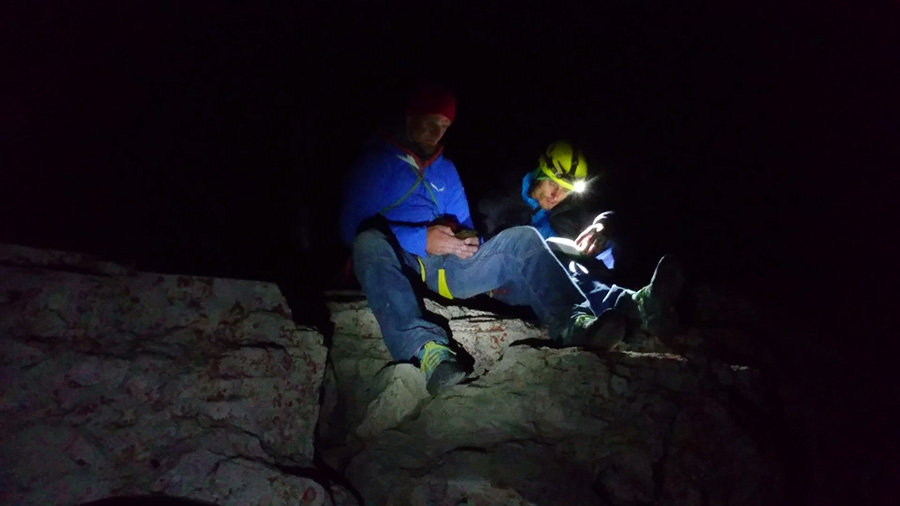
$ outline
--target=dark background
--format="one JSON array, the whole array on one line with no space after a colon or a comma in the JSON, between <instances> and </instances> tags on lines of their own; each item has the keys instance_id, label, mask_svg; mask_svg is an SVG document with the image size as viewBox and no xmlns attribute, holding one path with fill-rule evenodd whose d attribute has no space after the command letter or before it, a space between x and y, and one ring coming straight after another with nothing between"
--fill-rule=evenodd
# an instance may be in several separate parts
<instances>
[{"instance_id":1,"label":"dark background","mask_svg":"<svg viewBox=\"0 0 900 506\"><path fill-rule=\"evenodd\" d=\"M556 2L537 7L460 7L458 2L396 3L389 9L352 3L308 2L279 7L205 3L175 6L51 3L6 17L11 88L2 98L4 150L2 193L2 241L94 252L151 270L269 279L306 240L316 244L302 262L318 273L335 268L334 212L343 175L364 139L383 118L398 110L416 77L434 78L454 87L459 98L458 120L447 136L447 153L456 163L473 200L507 173L531 170L542 148L561 137L581 144L605 178L594 190L599 204L622 212L639 238L637 272L645 279L659 254L670 251L682 254L695 278L766 292L773 283L816 283L810 294L835 285L823 273L839 274L843 283L864 275L879 252L863 244L888 212L877 197L879 169L888 168L887 150L897 139L895 70L899 67L896 7L842 9L793 5L771 8L652 7L613 1L597 6Z\"/></svg>"},{"instance_id":2,"label":"dark background","mask_svg":"<svg viewBox=\"0 0 900 506\"><path fill-rule=\"evenodd\" d=\"M341 262L333 221L343 175L366 136L386 116L398 110L416 77L431 77L454 87L459 99L458 117L447 138L447 156L455 161L472 199L508 174L534 169L538 154L554 139L570 138L582 146L605 177L595 188L597 204L622 212L638 240L634 280L647 280L659 255L670 250L683 256L692 280L733 286L771 305L820 316L839 307L869 310L875 320L882 313L847 293L880 286L881 263L894 254L878 244L895 229L890 221L891 181L882 178L892 166L897 134L898 9L895 3L840 9L826 5L666 6L614 1L597 5L554 2L527 8L507 4L461 7L465 2L394 2L390 9L358 3L300 2L281 7L211 3L185 5L48 3L44 6L9 8L3 19L8 52L0 110L3 136L0 241L91 252L156 271L267 279L292 270L316 283L327 283Z\"/></svg>"},{"instance_id":3,"label":"dark background","mask_svg":"<svg viewBox=\"0 0 900 506\"><path fill-rule=\"evenodd\" d=\"M895 476L897 380L891 350L896 347L896 214L900 20L897 2L856 2L847 8L819 2L702 6L678 1L668 6L628 1L532 4L500 2L390 2L390 8L321 0L278 7L220 2L145 3L23 2L0 11L4 61L0 82L0 242L90 252L151 271L293 281L312 300L317 289L331 282L342 261L334 216L343 176L364 139L384 117L398 110L416 77L435 78L455 88L460 108L446 144L473 199L506 176L533 169L540 151L564 136L580 144L605 177L594 189L597 204L623 213L637 242L633 279L645 283L662 252L680 254L692 283L712 283L754 300L763 311L767 343L808 385L829 443L841 443L831 454L833 473L810 480L847 481L848 497L879 482L888 491Z\"/></svg>"}]
</instances>

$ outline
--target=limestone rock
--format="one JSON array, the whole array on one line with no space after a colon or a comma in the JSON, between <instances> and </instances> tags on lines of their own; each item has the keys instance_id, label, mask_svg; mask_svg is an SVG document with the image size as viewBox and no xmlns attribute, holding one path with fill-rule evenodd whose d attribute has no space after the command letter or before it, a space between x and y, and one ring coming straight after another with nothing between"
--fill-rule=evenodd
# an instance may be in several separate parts
<instances>
[{"instance_id":1,"label":"limestone rock","mask_svg":"<svg viewBox=\"0 0 900 506\"><path fill-rule=\"evenodd\" d=\"M281 473L277 466L312 466L314 451L313 435L319 412L319 395L327 353L318 332L295 327L284 299L274 285L251 281L140 273L73 254L0 246L0 423L7 434L0 443L2 504L74 504L116 495L158 492L232 504L247 504L253 498L272 497L272 504L297 504L298 496L318 497L303 504L328 504L322 485Z\"/></svg>"},{"instance_id":2,"label":"limestone rock","mask_svg":"<svg viewBox=\"0 0 900 506\"><path fill-rule=\"evenodd\" d=\"M373 379L371 385L368 389L370 401L366 402L366 411L356 431L357 436L364 439L371 437L396 426L414 415L420 406L429 396L426 387L423 374L413 365L405 363L388 366L377 374Z\"/></svg>"}]
</instances>

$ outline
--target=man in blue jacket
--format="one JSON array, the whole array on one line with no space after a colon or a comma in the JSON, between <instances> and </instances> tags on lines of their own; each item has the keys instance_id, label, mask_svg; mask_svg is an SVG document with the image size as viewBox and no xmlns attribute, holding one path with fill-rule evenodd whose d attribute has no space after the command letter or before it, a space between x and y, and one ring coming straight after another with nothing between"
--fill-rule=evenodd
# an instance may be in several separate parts
<instances>
[{"instance_id":1,"label":"man in blue jacket","mask_svg":"<svg viewBox=\"0 0 900 506\"><path fill-rule=\"evenodd\" d=\"M343 241L352 247L353 269L381 329L386 346L397 361L416 360L425 374L429 392L434 394L465 379L466 373L449 347L447 332L439 325L425 319L413 283L420 283L448 298L467 298L494 291L497 299L512 305L529 305L557 341L564 345L581 345L606 349L624 338L625 321L614 311L597 318L591 311L584 293L576 286L534 227L512 227L484 243L475 235L466 195L454 164L442 156L441 139L455 117L455 98L448 90L433 84L419 85L406 105L405 121L392 132L386 130L370 141L350 173L340 213L340 227Z\"/></svg>"}]
</instances>

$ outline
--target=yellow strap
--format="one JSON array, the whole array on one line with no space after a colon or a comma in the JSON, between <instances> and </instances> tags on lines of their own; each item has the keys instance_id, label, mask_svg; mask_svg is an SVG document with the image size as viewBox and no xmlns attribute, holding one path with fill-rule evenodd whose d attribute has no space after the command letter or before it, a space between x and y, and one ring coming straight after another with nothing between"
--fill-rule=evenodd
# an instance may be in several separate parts
<instances>
[{"instance_id":1,"label":"yellow strap","mask_svg":"<svg viewBox=\"0 0 900 506\"><path fill-rule=\"evenodd\" d=\"M425 267L423 262L419 256L416 257L418 261L420 266L421 278L424 283L426 280L426 276Z\"/></svg>"},{"instance_id":2,"label":"yellow strap","mask_svg":"<svg viewBox=\"0 0 900 506\"><path fill-rule=\"evenodd\" d=\"M453 299L452 295L447 284L446 278L446 274L444 269L438 269L438 292L440 295L449 299ZM423 282L426 282L426 273L424 264L421 258L417 256L418 261L420 266L421 277Z\"/></svg>"},{"instance_id":3,"label":"yellow strap","mask_svg":"<svg viewBox=\"0 0 900 506\"><path fill-rule=\"evenodd\" d=\"M445 270L443 269L439 269L438 274L438 291L440 295L449 299L453 299L452 295L447 284Z\"/></svg>"}]
</instances>

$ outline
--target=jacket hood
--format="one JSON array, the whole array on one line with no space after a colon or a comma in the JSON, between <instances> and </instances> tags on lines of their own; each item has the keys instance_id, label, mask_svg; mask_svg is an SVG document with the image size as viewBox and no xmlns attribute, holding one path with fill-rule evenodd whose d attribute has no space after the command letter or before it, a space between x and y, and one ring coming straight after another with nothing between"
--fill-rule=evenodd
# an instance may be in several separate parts
<instances>
[{"instance_id":1,"label":"jacket hood","mask_svg":"<svg viewBox=\"0 0 900 506\"><path fill-rule=\"evenodd\" d=\"M535 180L535 171L526 173L522 180L521 193L522 200L530 206L533 212L540 208L539 202L529 195L530 191Z\"/></svg>"}]
</instances>

